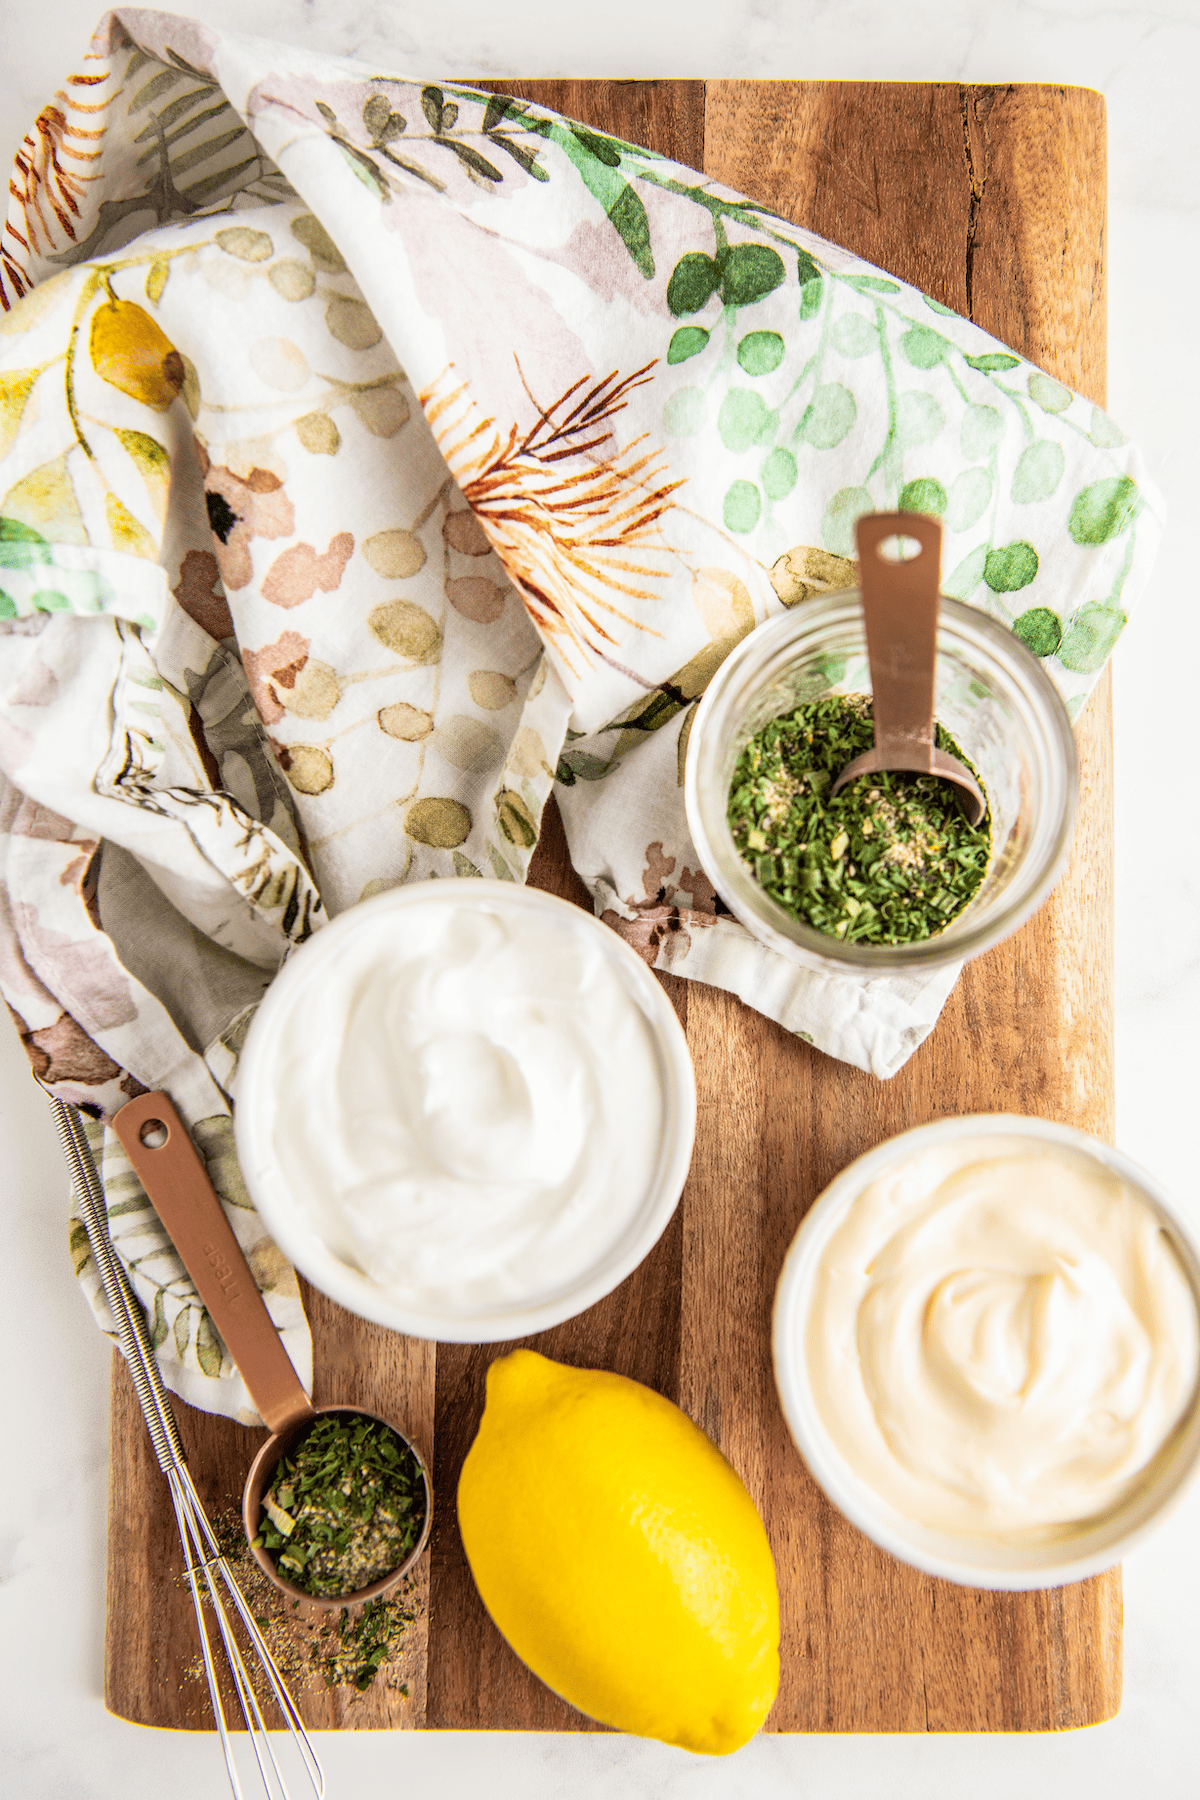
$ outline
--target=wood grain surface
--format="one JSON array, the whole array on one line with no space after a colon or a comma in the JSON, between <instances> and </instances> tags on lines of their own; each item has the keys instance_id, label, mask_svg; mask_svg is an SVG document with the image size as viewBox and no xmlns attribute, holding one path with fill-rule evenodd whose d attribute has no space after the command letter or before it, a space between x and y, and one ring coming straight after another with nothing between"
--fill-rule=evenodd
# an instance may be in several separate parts
<instances>
[{"instance_id":1,"label":"wood grain surface","mask_svg":"<svg viewBox=\"0 0 1200 1800\"><path fill-rule=\"evenodd\" d=\"M1070 868L1051 900L1020 934L967 966L934 1033L890 1083L827 1059L723 992L662 976L686 1029L699 1083L696 1152L680 1209L652 1255L615 1293L579 1318L527 1342L567 1362L618 1369L677 1400L730 1456L762 1510L776 1553L782 1601L782 1687L767 1728L782 1731L1050 1730L1096 1722L1117 1712L1121 1683L1121 1572L1047 1592L999 1595L931 1581L876 1550L826 1503L789 1441L776 1400L769 1358L769 1311L784 1252L806 1209L839 1168L885 1137L944 1114L1005 1110L1055 1118L1109 1138L1113 1132L1111 720L1107 677L1078 725L1084 787ZM1100 96L1074 88L772 82L551 82L521 83L514 91L697 167L856 252L969 316L1066 383L1103 403L1105 358L1105 118ZM434 1466L435 1528L427 1564L428 1606L411 1629L405 1667L407 1692L304 1689L302 1709L315 1726L588 1729L591 1724L545 1689L504 1645L480 1605L463 1560L452 1505L459 1467L479 1421L487 1363L505 1347L427 1346L375 1328L310 1295L319 1400L344 1396L405 1421ZM127 1376L117 1361L113 1391L106 1697L110 1710L139 1722L195 1728L212 1725L206 1697L194 1675L195 1633L168 1510ZM179 1406L181 1428L204 1496L217 1508L235 1501L259 1435ZM586 905L551 806L530 880Z\"/></svg>"}]
</instances>

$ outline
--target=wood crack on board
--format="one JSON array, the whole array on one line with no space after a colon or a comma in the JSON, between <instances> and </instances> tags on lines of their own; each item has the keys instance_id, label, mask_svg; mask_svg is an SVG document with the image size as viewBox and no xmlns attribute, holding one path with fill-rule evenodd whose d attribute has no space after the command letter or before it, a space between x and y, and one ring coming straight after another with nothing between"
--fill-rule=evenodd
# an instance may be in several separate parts
<instances>
[{"instance_id":1,"label":"wood crack on board","mask_svg":"<svg viewBox=\"0 0 1200 1800\"><path fill-rule=\"evenodd\" d=\"M988 125L991 112L997 101L1012 89L992 86L982 87L960 83L958 90L960 115L962 124L964 161L970 188L965 256L966 315L974 321L974 267L977 231L987 187L990 144Z\"/></svg>"},{"instance_id":2,"label":"wood crack on board","mask_svg":"<svg viewBox=\"0 0 1200 1800\"><path fill-rule=\"evenodd\" d=\"M980 90L972 86L959 84L959 105L963 137L963 153L970 189L965 256L965 287L967 316L974 321L974 297L973 290L975 243L979 217L986 188L988 143L986 133L986 113L980 118ZM991 103L985 102L988 111Z\"/></svg>"}]
</instances>

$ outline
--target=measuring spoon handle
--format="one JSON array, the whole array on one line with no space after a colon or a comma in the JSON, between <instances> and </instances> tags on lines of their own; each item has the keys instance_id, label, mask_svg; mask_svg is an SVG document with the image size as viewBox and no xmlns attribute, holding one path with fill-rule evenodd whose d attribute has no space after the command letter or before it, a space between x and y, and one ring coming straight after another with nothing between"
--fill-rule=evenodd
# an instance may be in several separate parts
<instances>
[{"instance_id":1,"label":"measuring spoon handle","mask_svg":"<svg viewBox=\"0 0 1200 1800\"><path fill-rule=\"evenodd\" d=\"M941 527L935 519L918 514L893 513L864 515L857 523L860 581L872 684L875 749L882 759L892 750L911 753L916 746L933 748L936 640L939 606ZM879 554L879 546L887 539L899 536L917 539L921 553L903 561L893 561Z\"/></svg>"},{"instance_id":2,"label":"measuring spoon handle","mask_svg":"<svg viewBox=\"0 0 1200 1800\"><path fill-rule=\"evenodd\" d=\"M138 1097L119 1110L112 1122L116 1134L209 1313L269 1430L277 1434L313 1414L313 1409L280 1338L185 1124L164 1092L151 1092Z\"/></svg>"}]
</instances>

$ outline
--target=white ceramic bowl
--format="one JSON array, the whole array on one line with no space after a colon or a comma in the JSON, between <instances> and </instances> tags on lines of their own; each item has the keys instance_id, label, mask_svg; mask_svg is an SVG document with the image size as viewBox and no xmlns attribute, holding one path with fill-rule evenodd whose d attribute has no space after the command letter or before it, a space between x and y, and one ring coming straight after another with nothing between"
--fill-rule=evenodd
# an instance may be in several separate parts
<instances>
[{"instance_id":1,"label":"white ceramic bowl","mask_svg":"<svg viewBox=\"0 0 1200 1800\"><path fill-rule=\"evenodd\" d=\"M1013 1590L1051 1587L1092 1575L1115 1564L1152 1529L1175 1502L1200 1465L1200 1386L1193 1394L1183 1419L1131 1493L1112 1509L1055 1541L1038 1543L971 1537L923 1526L888 1504L857 1475L833 1442L822 1420L806 1369L803 1346L816 1273L825 1248L867 1186L916 1156L974 1138L1012 1137L1030 1150L1068 1151L1086 1157L1127 1183L1159 1218L1200 1307L1200 1241L1186 1217L1152 1177L1111 1147L1081 1132L1041 1119L1004 1115L971 1115L945 1118L890 1139L850 1164L816 1200L803 1222L786 1256L777 1289L772 1327L775 1374L783 1412L793 1438L812 1475L836 1507L879 1547L926 1573L972 1587Z\"/></svg>"},{"instance_id":2,"label":"white ceramic bowl","mask_svg":"<svg viewBox=\"0 0 1200 1800\"><path fill-rule=\"evenodd\" d=\"M236 1086L235 1127L239 1159L246 1184L268 1230L289 1260L319 1290L354 1313L412 1336L451 1342L498 1342L541 1331L578 1314L614 1289L643 1260L663 1232L677 1204L690 1163L696 1114L694 1078L685 1036L662 988L636 953L615 933L578 907L543 892L503 882L460 878L407 884L353 908L322 929L285 963L256 1012L241 1055ZM551 931L568 919L573 929L595 937L617 994L642 1015L658 1064L662 1092L661 1128L640 1205L619 1238L575 1280L487 1310L454 1309L445 1302L406 1303L331 1249L291 1193L272 1149L270 1124L280 1077L280 1053L294 1006L331 978L338 946L386 912L395 916L399 927L408 908L463 904L533 914Z\"/></svg>"}]
</instances>

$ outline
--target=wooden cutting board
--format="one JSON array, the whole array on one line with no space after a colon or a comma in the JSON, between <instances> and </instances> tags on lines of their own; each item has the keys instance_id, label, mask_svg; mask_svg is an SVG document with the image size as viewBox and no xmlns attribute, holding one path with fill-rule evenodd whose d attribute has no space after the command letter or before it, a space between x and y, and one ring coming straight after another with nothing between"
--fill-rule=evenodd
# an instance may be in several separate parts
<instances>
[{"instance_id":1,"label":"wooden cutting board","mask_svg":"<svg viewBox=\"0 0 1200 1800\"><path fill-rule=\"evenodd\" d=\"M697 1074L699 1115L694 1161L679 1211L652 1255L615 1293L583 1316L527 1342L560 1360L618 1370L674 1398L728 1454L762 1511L776 1552L782 1603L782 1686L767 1728L779 1731L1047 1730L1099 1722L1118 1711L1121 1687L1121 1572L1047 1592L994 1595L928 1579L876 1550L826 1503L790 1442L776 1400L768 1349L771 1300L785 1250L809 1204L842 1166L886 1137L944 1114L1004 1110L1050 1117L1110 1138L1113 1125L1111 722L1107 678L1080 721L1083 797L1071 866L1052 899L1021 933L967 967L934 1033L888 1084L822 1056L725 993L663 976L686 1030ZM1104 100L1083 89L902 84L551 81L519 84L518 93L702 169L932 294L1099 403L1104 402L1106 169ZM435 1468L435 1532L415 1590L400 1687L305 1689L299 1698L312 1726L588 1729L589 1724L525 1670L491 1625L473 1589L457 1534L453 1500L459 1468L479 1422L486 1366L504 1347L433 1346L380 1330L311 1295L318 1402L344 1397L404 1420ZM206 1693L195 1675L195 1629L170 1514L128 1379L118 1358L113 1387L106 1696L110 1711L148 1725L212 1728ZM178 1406L195 1477L214 1511L235 1502L259 1434ZM531 880L586 906L551 807Z\"/></svg>"}]
</instances>

